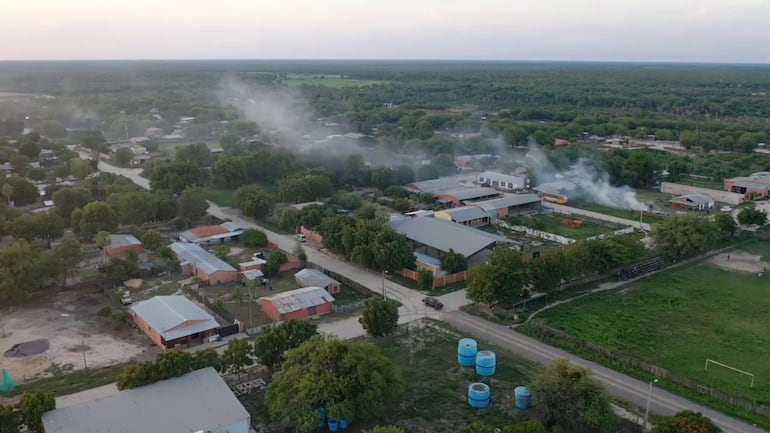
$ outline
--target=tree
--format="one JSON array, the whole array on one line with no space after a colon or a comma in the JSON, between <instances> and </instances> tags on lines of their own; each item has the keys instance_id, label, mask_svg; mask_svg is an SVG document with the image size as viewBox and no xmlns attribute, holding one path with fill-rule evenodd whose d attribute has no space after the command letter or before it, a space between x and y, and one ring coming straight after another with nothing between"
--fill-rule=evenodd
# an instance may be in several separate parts
<instances>
[{"instance_id":1,"label":"tree","mask_svg":"<svg viewBox=\"0 0 770 433\"><path fill-rule=\"evenodd\" d=\"M39 130L42 135L47 137L56 139L61 138L65 138L67 135L67 131L65 126L60 122L53 120L49 120L41 123L39 127Z\"/></svg>"},{"instance_id":2,"label":"tree","mask_svg":"<svg viewBox=\"0 0 770 433\"><path fill-rule=\"evenodd\" d=\"M69 170L72 175L73 176L78 179L83 179L93 172L96 171L90 162L95 160L73 159L69 163ZM130 154L129 159L130 161Z\"/></svg>"},{"instance_id":3,"label":"tree","mask_svg":"<svg viewBox=\"0 0 770 433\"><path fill-rule=\"evenodd\" d=\"M0 433L18 433L22 424L21 413L15 408L11 406L4 406L0 405Z\"/></svg>"},{"instance_id":4,"label":"tree","mask_svg":"<svg viewBox=\"0 0 770 433\"><path fill-rule=\"evenodd\" d=\"M405 268L413 268L415 263L415 257L413 253L413 248L406 237L383 223L378 223L381 225L379 233L376 233L369 246L371 248L377 268L389 272L395 272ZM366 232L362 230L361 233L366 238Z\"/></svg>"},{"instance_id":5,"label":"tree","mask_svg":"<svg viewBox=\"0 0 770 433\"><path fill-rule=\"evenodd\" d=\"M105 231L98 231L94 236L93 240L100 250L102 250L103 258L106 259L106 248L111 245L111 236L109 232Z\"/></svg>"},{"instance_id":6,"label":"tree","mask_svg":"<svg viewBox=\"0 0 770 433\"><path fill-rule=\"evenodd\" d=\"M19 154L26 156L29 160L36 159L40 152L41 148L38 142L31 141L26 141L20 145L18 150Z\"/></svg>"},{"instance_id":7,"label":"tree","mask_svg":"<svg viewBox=\"0 0 770 433\"><path fill-rule=\"evenodd\" d=\"M183 191L178 200L178 206L177 215L182 221L193 222L200 220L206 213L209 206L206 200L204 191L200 188L188 188Z\"/></svg>"},{"instance_id":8,"label":"tree","mask_svg":"<svg viewBox=\"0 0 770 433\"><path fill-rule=\"evenodd\" d=\"M204 143L195 143L184 146L179 146L175 148L175 161L178 163L190 164L199 167L210 167L212 158L210 148Z\"/></svg>"},{"instance_id":9,"label":"tree","mask_svg":"<svg viewBox=\"0 0 770 433\"><path fill-rule=\"evenodd\" d=\"M467 293L468 299L490 305L498 304L511 305L524 298L524 285L527 281L527 274L519 254L510 248L500 247L490 257L489 262L476 267L470 278Z\"/></svg>"},{"instance_id":10,"label":"tree","mask_svg":"<svg viewBox=\"0 0 770 433\"><path fill-rule=\"evenodd\" d=\"M150 230L142 234L141 239L142 244L145 249L151 251L158 251L165 246L163 239L160 233L154 230Z\"/></svg>"},{"instance_id":11,"label":"tree","mask_svg":"<svg viewBox=\"0 0 770 433\"><path fill-rule=\"evenodd\" d=\"M93 239L94 235L100 231L113 232L118 228L118 218L113 208L103 202L91 202L83 210L79 220L77 226L73 225L73 229L80 238L86 240Z\"/></svg>"},{"instance_id":12,"label":"tree","mask_svg":"<svg viewBox=\"0 0 770 433\"><path fill-rule=\"evenodd\" d=\"M440 261L441 259L441 268L449 274L453 274L467 270L468 265L466 257L463 254L457 253L451 248L448 252L441 254Z\"/></svg>"},{"instance_id":13,"label":"tree","mask_svg":"<svg viewBox=\"0 0 770 433\"><path fill-rule=\"evenodd\" d=\"M738 227L734 217L731 213L719 213L714 216L714 222L717 226L722 234L727 237L732 237L737 229Z\"/></svg>"},{"instance_id":14,"label":"tree","mask_svg":"<svg viewBox=\"0 0 770 433\"><path fill-rule=\"evenodd\" d=\"M42 416L44 413L55 409L56 404L54 395L51 391L43 390L36 390L23 395L19 407L24 423L29 429L38 433L44 433L45 431L42 421Z\"/></svg>"},{"instance_id":15,"label":"tree","mask_svg":"<svg viewBox=\"0 0 770 433\"><path fill-rule=\"evenodd\" d=\"M302 213L300 210L293 208L284 208L281 212L280 217L278 223L279 227L284 230L295 230L299 223L300 217Z\"/></svg>"},{"instance_id":16,"label":"tree","mask_svg":"<svg viewBox=\"0 0 770 433\"><path fill-rule=\"evenodd\" d=\"M379 167L371 171L371 184L383 191L389 186L394 185L395 181L395 174L392 169L385 167Z\"/></svg>"},{"instance_id":17,"label":"tree","mask_svg":"<svg viewBox=\"0 0 770 433\"><path fill-rule=\"evenodd\" d=\"M267 328L254 342L254 354L259 359L261 364L271 369L282 362L285 352L298 347L303 343L317 334L317 325L308 321L296 320L290 320L282 325Z\"/></svg>"},{"instance_id":18,"label":"tree","mask_svg":"<svg viewBox=\"0 0 770 433\"><path fill-rule=\"evenodd\" d=\"M240 236L241 242L245 245L253 248L257 248L264 247L268 245L268 237L263 231L255 229L246 229Z\"/></svg>"},{"instance_id":19,"label":"tree","mask_svg":"<svg viewBox=\"0 0 770 433\"><path fill-rule=\"evenodd\" d=\"M399 318L398 307L397 303L389 299L376 297L367 300L364 305L364 310L359 321L370 336L377 338L383 337L393 333L397 327Z\"/></svg>"},{"instance_id":20,"label":"tree","mask_svg":"<svg viewBox=\"0 0 770 433\"><path fill-rule=\"evenodd\" d=\"M50 275L60 281L61 286L66 286L67 280L77 269L83 258L81 246L79 242L69 239L65 239L52 251L48 252L43 261L47 270Z\"/></svg>"},{"instance_id":21,"label":"tree","mask_svg":"<svg viewBox=\"0 0 770 433\"><path fill-rule=\"evenodd\" d=\"M44 169L40 168L31 168L28 173L28 177L32 180L38 182L40 182L46 179L46 172Z\"/></svg>"},{"instance_id":22,"label":"tree","mask_svg":"<svg viewBox=\"0 0 770 433\"><path fill-rule=\"evenodd\" d=\"M28 292L41 287L45 277L45 272L41 269L38 261L39 257L39 252L33 248L25 241L19 241L0 250L0 300L13 300L22 298Z\"/></svg>"},{"instance_id":23,"label":"tree","mask_svg":"<svg viewBox=\"0 0 770 433\"><path fill-rule=\"evenodd\" d=\"M404 387L400 372L392 361L384 355L378 347L372 344L346 342L331 337L316 335L295 349L288 351L281 370L267 387L265 399L270 416L282 425L299 433L309 433L317 430L321 416L315 408L325 406L330 416L345 417L352 422L358 419L375 419L382 416L399 398Z\"/></svg>"},{"instance_id":24,"label":"tree","mask_svg":"<svg viewBox=\"0 0 770 433\"><path fill-rule=\"evenodd\" d=\"M241 157L225 156L217 159L212 167L212 180L215 185L222 188L236 188L249 182L249 168L246 159Z\"/></svg>"},{"instance_id":25,"label":"tree","mask_svg":"<svg viewBox=\"0 0 770 433\"><path fill-rule=\"evenodd\" d=\"M13 186L7 183L4 183L1 190L3 196L6 197L7 202L10 207L11 204L11 197L12 199L14 193Z\"/></svg>"},{"instance_id":26,"label":"tree","mask_svg":"<svg viewBox=\"0 0 770 433\"><path fill-rule=\"evenodd\" d=\"M295 243L295 246L292 252L293 255L298 258L298 259L303 265L304 266L307 264L308 258L306 253L302 244L298 239Z\"/></svg>"},{"instance_id":27,"label":"tree","mask_svg":"<svg viewBox=\"0 0 770 433\"><path fill-rule=\"evenodd\" d=\"M33 232L36 238L44 240L49 248L51 247L51 242L56 239L61 238L64 234L64 221L57 214L49 212L43 212L32 217L33 223Z\"/></svg>"},{"instance_id":28,"label":"tree","mask_svg":"<svg viewBox=\"0 0 770 433\"><path fill-rule=\"evenodd\" d=\"M288 258L282 251L276 251L271 253L266 262L263 269L266 275L271 276L277 275L282 265L288 262Z\"/></svg>"},{"instance_id":29,"label":"tree","mask_svg":"<svg viewBox=\"0 0 770 433\"><path fill-rule=\"evenodd\" d=\"M130 279L139 277L140 273L136 257L136 255L129 254L125 259L115 257L110 259L107 271L107 278L115 287Z\"/></svg>"},{"instance_id":30,"label":"tree","mask_svg":"<svg viewBox=\"0 0 770 433\"><path fill-rule=\"evenodd\" d=\"M254 362L251 356L253 351L253 347L249 340L245 339L234 339L229 342L227 347L222 354L221 359L222 365L224 370L230 373L236 373L238 376L244 368L253 364Z\"/></svg>"},{"instance_id":31,"label":"tree","mask_svg":"<svg viewBox=\"0 0 770 433\"><path fill-rule=\"evenodd\" d=\"M434 274L430 271L424 269L419 272L418 282L417 283L421 290L428 291L433 289L434 278Z\"/></svg>"},{"instance_id":32,"label":"tree","mask_svg":"<svg viewBox=\"0 0 770 433\"><path fill-rule=\"evenodd\" d=\"M198 186L203 186L206 182L208 175L204 169L189 163L183 163L176 162L172 163L164 163L156 164L153 169L150 178L150 183L152 190L165 190L175 194L180 193L188 188Z\"/></svg>"},{"instance_id":33,"label":"tree","mask_svg":"<svg viewBox=\"0 0 770 433\"><path fill-rule=\"evenodd\" d=\"M281 198L285 201L290 201L296 203L306 201L312 198L312 193L309 184L305 179L299 178L290 178L281 180L279 188Z\"/></svg>"},{"instance_id":34,"label":"tree","mask_svg":"<svg viewBox=\"0 0 770 433\"><path fill-rule=\"evenodd\" d=\"M754 225L764 226L767 222L767 214L765 211L758 209L754 207L744 207L738 212L737 219L740 224L745 226Z\"/></svg>"},{"instance_id":35,"label":"tree","mask_svg":"<svg viewBox=\"0 0 770 433\"><path fill-rule=\"evenodd\" d=\"M714 246L719 238L720 231L716 224L706 219L691 215L677 215L665 219L662 223L655 226L652 231L652 236L659 250L670 257L677 259L690 257L707 252Z\"/></svg>"},{"instance_id":36,"label":"tree","mask_svg":"<svg viewBox=\"0 0 770 433\"><path fill-rule=\"evenodd\" d=\"M29 166L30 158L22 154L18 154L11 157L9 161L13 169L16 174L22 177L26 176Z\"/></svg>"},{"instance_id":37,"label":"tree","mask_svg":"<svg viewBox=\"0 0 770 433\"><path fill-rule=\"evenodd\" d=\"M686 410L681 411L670 417L665 417L658 423L653 431L655 433L720 433L723 431L708 418L697 412Z\"/></svg>"},{"instance_id":38,"label":"tree","mask_svg":"<svg viewBox=\"0 0 770 433\"><path fill-rule=\"evenodd\" d=\"M255 185L247 185L239 188L234 195L239 208L243 211L245 215L257 218L261 218L265 216L271 211L273 204L271 197L261 188Z\"/></svg>"},{"instance_id":39,"label":"tree","mask_svg":"<svg viewBox=\"0 0 770 433\"><path fill-rule=\"evenodd\" d=\"M6 197L5 192L10 192L10 201L7 202L13 201L16 206L21 206L35 203L39 197L38 189L35 185L23 178L15 176L0 181L3 185L2 189L0 189ZM5 185L9 185L10 188L6 188Z\"/></svg>"},{"instance_id":40,"label":"tree","mask_svg":"<svg viewBox=\"0 0 770 433\"><path fill-rule=\"evenodd\" d=\"M83 188L63 188L58 190L51 196L54 203L54 210L63 218L65 225L70 226L71 224L71 217L72 211L78 208L84 208L91 200L91 195L89 191Z\"/></svg>"},{"instance_id":41,"label":"tree","mask_svg":"<svg viewBox=\"0 0 770 433\"><path fill-rule=\"evenodd\" d=\"M537 376L532 386L534 399L534 411L546 427L558 426L568 431L592 433L597 432L610 432L616 424L616 417L611 408L610 402L603 388L589 377L589 371L580 367L574 366L564 359L558 359L546 367L544 371Z\"/></svg>"},{"instance_id":42,"label":"tree","mask_svg":"<svg viewBox=\"0 0 770 433\"><path fill-rule=\"evenodd\" d=\"M128 166L133 157L133 154L131 150L127 148L119 148L115 153L115 161L118 165L123 167Z\"/></svg>"},{"instance_id":43,"label":"tree","mask_svg":"<svg viewBox=\"0 0 770 433\"><path fill-rule=\"evenodd\" d=\"M231 250L230 246L226 245L218 245L215 249L215 253L216 257L220 258L224 258L228 256L231 252Z\"/></svg>"},{"instance_id":44,"label":"tree","mask_svg":"<svg viewBox=\"0 0 770 433\"><path fill-rule=\"evenodd\" d=\"M104 138L101 131L85 130L79 131L74 131L72 136L75 141L79 141L82 146L98 152L103 152L106 150L105 145L106 140Z\"/></svg>"}]
</instances>

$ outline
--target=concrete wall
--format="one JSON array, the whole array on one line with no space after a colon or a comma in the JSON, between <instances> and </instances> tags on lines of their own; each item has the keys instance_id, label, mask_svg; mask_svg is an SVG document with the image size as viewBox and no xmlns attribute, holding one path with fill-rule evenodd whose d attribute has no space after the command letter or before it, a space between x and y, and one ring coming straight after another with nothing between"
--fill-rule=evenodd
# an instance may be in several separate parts
<instances>
[{"instance_id":1,"label":"concrete wall","mask_svg":"<svg viewBox=\"0 0 770 433\"><path fill-rule=\"evenodd\" d=\"M716 201L732 205L738 205L744 203L746 200L742 194L725 191L717 190L667 182L661 182L661 192L674 195L703 194L707 195L715 199Z\"/></svg>"},{"instance_id":2,"label":"concrete wall","mask_svg":"<svg viewBox=\"0 0 770 433\"><path fill-rule=\"evenodd\" d=\"M262 300L261 305L264 312L267 316L276 321L279 321L295 319L306 319L310 317L309 311L306 308L282 315L270 301L266 300ZM329 302L316 307L316 315L322 315L331 313L333 309L333 303Z\"/></svg>"},{"instance_id":3,"label":"concrete wall","mask_svg":"<svg viewBox=\"0 0 770 433\"><path fill-rule=\"evenodd\" d=\"M202 281L207 283L210 285L214 285L231 282L238 282L238 271L218 271L211 274L207 274L201 270L197 269L196 277Z\"/></svg>"},{"instance_id":4,"label":"concrete wall","mask_svg":"<svg viewBox=\"0 0 770 433\"><path fill-rule=\"evenodd\" d=\"M143 251L142 245L127 245L129 246L115 247L109 247L109 246L105 248L105 254L109 257L123 257L127 255L131 250L135 251L139 253Z\"/></svg>"},{"instance_id":5,"label":"concrete wall","mask_svg":"<svg viewBox=\"0 0 770 433\"><path fill-rule=\"evenodd\" d=\"M162 340L162 337L153 329L138 315L133 315L133 321L142 332L146 334L149 339L155 344L162 349L165 350L165 347Z\"/></svg>"}]
</instances>

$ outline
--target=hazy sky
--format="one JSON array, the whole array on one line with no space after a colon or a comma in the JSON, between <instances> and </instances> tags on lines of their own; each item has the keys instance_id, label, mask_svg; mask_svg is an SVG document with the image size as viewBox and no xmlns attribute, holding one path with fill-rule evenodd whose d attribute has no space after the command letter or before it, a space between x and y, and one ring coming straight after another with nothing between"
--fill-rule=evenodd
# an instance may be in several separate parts
<instances>
[{"instance_id":1,"label":"hazy sky","mask_svg":"<svg viewBox=\"0 0 770 433\"><path fill-rule=\"evenodd\" d=\"M678 61L770 63L770 0L130 0L1 0L0 60L45 59L323 58L555 60Z\"/></svg>"}]
</instances>

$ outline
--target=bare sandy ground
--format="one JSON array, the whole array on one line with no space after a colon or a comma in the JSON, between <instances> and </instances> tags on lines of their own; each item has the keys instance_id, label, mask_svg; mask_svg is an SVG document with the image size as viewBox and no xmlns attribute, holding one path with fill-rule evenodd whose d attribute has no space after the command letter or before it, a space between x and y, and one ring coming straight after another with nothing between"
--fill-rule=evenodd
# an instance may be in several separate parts
<instances>
[{"instance_id":1,"label":"bare sandy ground","mask_svg":"<svg viewBox=\"0 0 770 433\"><path fill-rule=\"evenodd\" d=\"M768 268L768 263L762 260L762 256L753 255L743 251L732 251L728 253L719 254L711 258L709 262L713 265L721 269L728 271L739 272L756 273L756 274L765 272Z\"/></svg>"},{"instance_id":2,"label":"bare sandy ground","mask_svg":"<svg viewBox=\"0 0 770 433\"><path fill-rule=\"evenodd\" d=\"M84 355L88 367L103 367L128 361L137 357L150 348L149 344L139 335L124 339L112 335L103 329L103 325L95 314L104 304L104 296L99 294L58 293L53 301L45 303L35 303L40 307L20 307L10 313L4 312L0 324L0 366L5 369L20 383L41 376L51 374L51 366L57 366L64 369L82 369L84 365ZM41 354L17 358L5 357L4 353L14 345L38 339L48 339L50 348Z\"/></svg>"}]
</instances>

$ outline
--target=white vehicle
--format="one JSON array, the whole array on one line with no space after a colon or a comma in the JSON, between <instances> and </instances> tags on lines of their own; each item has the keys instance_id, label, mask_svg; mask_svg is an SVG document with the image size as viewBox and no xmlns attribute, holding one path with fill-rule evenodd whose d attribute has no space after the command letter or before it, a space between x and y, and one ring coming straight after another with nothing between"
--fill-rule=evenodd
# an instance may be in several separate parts
<instances>
[{"instance_id":1,"label":"white vehicle","mask_svg":"<svg viewBox=\"0 0 770 433\"><path fill-rule=\"evenodd\" d=\"M306 235L302 233L298 233L297 235L296 233L296 237L299 242L306 242Z\"/></svg>"},{"instance_id":2,"label":"white vehicle","mask_svg":"<svg viewBox=\"0 0 770 433\"><path fill-rule=\"evenodd\" d=\"M733 210L730 206L724 206L720 208L720 211L725 212L729 212Z\"/></svg>"}]
</instances>

